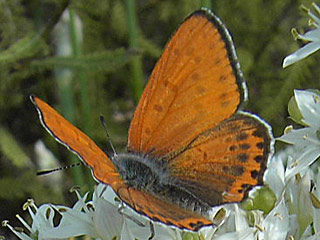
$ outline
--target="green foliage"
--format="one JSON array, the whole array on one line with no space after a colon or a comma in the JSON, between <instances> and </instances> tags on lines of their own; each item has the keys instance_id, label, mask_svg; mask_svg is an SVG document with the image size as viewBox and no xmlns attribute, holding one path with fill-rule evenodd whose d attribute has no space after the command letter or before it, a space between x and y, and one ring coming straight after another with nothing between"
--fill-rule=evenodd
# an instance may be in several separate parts
<instances>
[{"instance_id":1,"label":"green foliage","mask_svg":"<svg viewBox=\"0 0 320 240\"><path fill-rule=\"evenodd\" d=\"M14 43L6 50L1 52L0 57L0 64L3 65L8 65L16 62L22 59L26 59L33 56L42 50L43 44L42 40L39 35L30 35L32 36L27 36L19 40L15 43Z\"/></svg>"},{"instance_id":2,"label":"green foliage","mask_svg":"<svg viewBox=\"0 0 320 240\"><path fill-rule=\"evenodd\" d=\"M104 130L99 121L99 115L103 114L107 121L111 137L118 151L125 148L128 127L136 103L157 59L170 36L186 16L203 5L212 6L214 12L221 18L232 34L249 90L249 102L245 109L260 115L272 124L276 136L280 135L288 123L287 104L295 88L319 88L318 57L309 58L284 70L281 66L284 57L299 48L289 32L293 26L300 32L307 30L307 16L302 18L298 8L301 3L310 8L310 1L272 0L268 1L258 0L242 1L238 0L200 1L187 0L135 1L135 10L130 7L129 1L105 0L65 0L27 1L0 1L0 129L1 199L20 202L16 199L39 198L46 200L60 198L62 203L62 197L47 187L32 175L35 171L28 162L30 158L34 162L34 143L39 139L43 139L63 165L67 165L70 158L67 152L61 149L39 125L37 115L28 98L29 94L34 93L51 104L96 141L101 146L108 147ZM81 176L83 184L88 184L91 177L89 171ZM73 180L60 187L65 192L75 181ZM57 33L60 25L64 25L64 32ZM129 24L131 17L135 18L135 24ZM58 54L61 49L69 50Z\"/></svg>"},{"instance_id":3,"label":"green foliage","mask_svg":"<svg viewBox=\"0 0 320 240\"><path fill-rule=\"evenodd\" d=\"M40 181L36 177L33 170L29 170L22 173L19 177L15 178L9 177L4 177L0 179L0 199L4 199L13 201L17 199L21 199L27 201L26 196L31 196L39 203L43 203L48 201L53 202L63 202L63 197L60 192L52 191L52 188L48 188L48 185ZM0 216L3 217L5 216Z\"/></svg>"},{"instance_id":4,"label":"green foliage","mask_svg":"<svg viewBox=\"0 0 320 240\"><path fill-rule=\"evenodd\" d=\"M79 56L63 56L49 57L43 60L36 60L31 63L31 66L34 67L50 69L55 68L67 68L75 70L79 70L80 69L94 73L97 71L107 73L114 72L122 67L127 64L132 57L139 53L132 51L128 51L123 48L112 50L104 50L106 51L96 53Z\"/></svg>"},{"instance_id":5,"label":"green foliage","mask_svg":"<svg viewBox=\"0 0 320 240\"><path fill-rule=\"evenodd\" d=\"M2 152L3 156L7 157L15 167L20 168L32 166L32 163L29 158L21 148L14 137L13 137L11 133L7 131L4 127L0 126L0 151Z\"/></svg>"}]
</instances>

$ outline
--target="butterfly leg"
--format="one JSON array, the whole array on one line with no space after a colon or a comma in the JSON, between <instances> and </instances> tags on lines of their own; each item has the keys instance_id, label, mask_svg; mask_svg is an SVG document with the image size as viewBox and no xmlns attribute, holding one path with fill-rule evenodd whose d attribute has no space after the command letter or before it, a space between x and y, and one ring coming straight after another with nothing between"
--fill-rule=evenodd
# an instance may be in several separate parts
<instances>
[{"instance_id":1,"label":"butterfly leg","mask_svg":"<svg viewBox=\"0 0 320 240\"><path fill-rule=\"evenodd\" d=\"M107 189L107 186L105 185L102 190L100 194L99 195L99 196L101 199L104 193Z\"/></svg>"},{"instance_id":2,"label":"butterfly leg","mask_svg":"<svg viewBox=\"0 0 320 240\"><path fill-rule=\"evenodd\" d=\"M142 227L146 227L146 225L147 224L143 223L136 218L124 212L124 209L127 208L123 205L121 205L118 209L119 214L123 215L124 216L129 219L135 223L139 226Z\"/></svg>"},{"instance_id":3,"label":"butterfly leg","mask_svg":"<svg viewBox=\"0 0 320 240\"><path fill-rule=\"evenodd\" d=\"M132 216L125 213L124 210L126 207L122 204L118 209L119 213L121 214L135 223L139 226L141 227L145 227L148 225L145 223L143 223L139 221L139 220ZM150 236L149 236L148 240L152 240L154 238L155 234L154 226L152 222L153 221L149 221L150 232Z\"/></svg>"},{"instance_id":4,"label":"butterfly leg","mask_svg":"<svg viewBox=\"0 0 320 240\"><path fill-rule=\"evenodd\" d=\"M154 226L152 222L150 221L149 223L150 227L150 231L151 233L149 238L148 239L148 240L152 240L154 238L155 234Z\"/></svg>"}]
</instances>

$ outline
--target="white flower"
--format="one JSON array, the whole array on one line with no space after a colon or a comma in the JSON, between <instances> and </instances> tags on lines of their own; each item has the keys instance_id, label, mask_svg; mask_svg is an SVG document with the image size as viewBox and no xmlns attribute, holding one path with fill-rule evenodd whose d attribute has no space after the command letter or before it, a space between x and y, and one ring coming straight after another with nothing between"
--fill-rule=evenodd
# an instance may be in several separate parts
<instances>
[{"instance_id":1,"label":"white flower","mask_svg":"<svg viewBox=\"0 0 320 240\"><path fill-rule=\"evenodd\" d=\"M259 225L260 225L261 229L258 229L257 234L259 240L279 240L286 239L289 229L289 215L287 207L285 204L284 198L281 199L281 200L266 217L262 221Z\"/></svg>"},{"instance_id":2,"label":"white flower","mask_svg":"<svg viewBox=\"0 0 320 240\"><path fill-rule=\"evenodd\" d=\"M226 239L231 240L236 240L240 239L245 240L251 240L255 239L254 236L254 228L250 227L249 222L248 224L247 214L244 210L239 208L237 204L230 204L225 206L228 208L229 214L227 219L224 223L224 224L217 228L215 234L210 238L205 238L207 239L211 239L222 240Z\"/></svg>"},{"instance_id":3,"label":"white flower","mask_svg":"<svg viewBox=\"0 0 320 240\"><path fill-rule=\"evenodd\" d=\"M107 240L112 239L121 239L125 240L132 239L148 239L151 235L150 221L146 218L136 213L132 210L124 206L110 187L103 184L99 184L94 192L92 201L87 201L88 192L82 198L78 192L79 191L75 191L79 199L72 208L60 205L44 204L38 208L31 199L25 205L32 219L31 227L19 216L17 216L24 226L30 233L29 235L12 227L6 220L2 224L7 227L21 239L26 240L37 239L41 240L48 239L66 239L78 236L87 235L95 239ZM182 240L181 230L171 228L165 225L154 223L154 229L155 239L164 240ZM56 213L62 216L59 224L55 226L53 222Z\"/></svg>"},{"instance_id":4,"label":"white flower","mask_svg":"<svg viewBox=\"0 0 320 240\"><path fill-rule=\"evenodd\" d=\"M312 13L310 9L305 9L307 13L311 19L312 25L317 28L302 35L298 33L294 28L293 33L296 39L300 39L308 42L310 42L292 54L286 57L283 62L283 68L284 68L300 60L305 58L320 49L320 21L319 17L318 17ZM320 9L317 5L313 3L313 7L314 7L317 14L320 15Z\"/></svg>"},{"instance_id":5,"label":"white flower","mask_svg":"<svg viewBox=\"0 0 320 240\"><path fill-rule=\"evenodd\" d=\"M18 216L19 219L30 233L31 238L26 235L27 234L17 233L7 222L6 226L10 228L20 239L27 240L33 239L35 238L40 240L49 239L66 239L72 237L83 235L88 235L94 238L105 239L111 239L116 236L119 240L124 220L124 216L118 213L118 206L107 201L101 198L101 196L112 194L106 189L105 193L98 197L94 197L94 201L86 203L87 193L82 198L76 190L78 200L72 208L50 204L44 204L38 208L31 199L25 205L32 219L32 225L30 226L20 217ZM56 226L54 226L53 220L56 214L61 215L60 223ZM94 194L98 194L102 192L99 186Z\"/></svg>"},{"instance_id":6,"label":"white flower","mask_svg":"<svg viewBox=\"0 0 320 240\"><path fill-rule=\"evenodd\" d=\"M150 220L143 216L136 213L129 208L123 206L111 188L103 184L99 184L94 193L92 201L87 201L88 192L82 198L76 190L78 200L72 208L60 205L44 204L38 208L33 201L29 201L26 206L32 219L32 223L30 227L22 218L18 217L25 227L31 233L28 235L15 229L5 222L5 225L11 229L20 239L26 240L37 239L41 240L50 239L67 239L71 237L86 235L98 240L117 239L127 240L132 239L148 239L151 235L150 225L149 224ZM153 223L154 229L154 239L162 240L207 239L244 239L253 240L258 238L255 236L256 228L249 225L246 211L239 208L237 204L227 204L226 217L221 222L221 226L207 227L202 229L197 233L188 232L179 230L160 223ZM59 214L61 219L58 225L54 225L53 221L55 214ZM120 212L119 207L122 209Z\"/></svg>"},{"instance_id":7,"label":"white flower","mask_svg":"<svg viewBox=\"0 0 320 240\"><path fill-rule=\"evenodd\" d=\"M292 129L288 131L282 136L277 139L278 140L288 143L293 145L295 149L295 155L292 155L287 164L288 164L286 171L286 178L289 178L300 172L305 170L309 166L320 156L320 141L319 137L320 125L320 95L315 92L310 90L306 91L295 90L294 95L297 107L302 117L302 118L298 121L304 123L307 127L296 130ZM294 115L292 119L295 119Z\"/></svg>"},{"instance_id":8,"label":"white flower","mask_svg":"<svg viewBox=\"0 0 320 240\"><path fill-rule=\"evenodd\" d=\"M320 239L320 187L320 168L318 167L315 172L316 172L312 178L312 183L314 184L311 191L308 195L309 199L308 198L307 203L311 203L307 206L312 209L308 211L313 221L313 225L309 225L304 232L301 238L302 239L306 239L310 240L315 239Z\"/></svg>"},{"instance_id":9,"label":"white flower","mask_svg":"<svg viewBox=\"0 0 320 240\"><path fill-rule=\"evenodd\" d=\"M293 120L306 127L295 130L291 127L287 128L284 135L277 139L290 144L290 146L275 155L269 164L266 176L266 181L278 197L285 199L289 210L290 228L289 235L296 239L319 239L320 233L320 192L318 188L320 181L319 169L310 166L320 155L320 140L319 136L320 124L320 96L318 92L314 90L309 90L305 91L295 90L294 97L289 104L289 112ZM274 181L276 178L281 180L277 183ZM278 169L269 168L270 166Z\"/></svg>"}]
</instances>

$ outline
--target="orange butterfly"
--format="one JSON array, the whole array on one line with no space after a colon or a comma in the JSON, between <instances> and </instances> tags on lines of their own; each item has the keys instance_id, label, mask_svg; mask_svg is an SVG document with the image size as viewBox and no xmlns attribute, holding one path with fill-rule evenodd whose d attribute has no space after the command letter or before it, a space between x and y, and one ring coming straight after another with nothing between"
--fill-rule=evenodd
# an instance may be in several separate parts
<instances>
[{"instance_id":1,"label":"orange butterfly","mask_svg":"<svg viewBox=\"0 0 320 240\"><path fill-rule=\"evenodd\" d=\"M255 115L239 111L239 106L246 98L246 89L231 37L220 19L207 10L202 9L193 13L183 22L167 45L161 57L157 63L147 84L130 125L128 141L128 152L112 156L107 155L86 135L65 119L47 104L35 96L31 96L31 100L37 108L42 125L57 140L79 156L92 170L94 176L98 181L110 185L122 200L133 209L155 221L181 228L196 231L205 226L213 225L212 219L208 218L210 209L214 206L243 200L252 186L261 184L267 161L270 156L273 142L270 127Z\"/></svg>"}]
</instances>

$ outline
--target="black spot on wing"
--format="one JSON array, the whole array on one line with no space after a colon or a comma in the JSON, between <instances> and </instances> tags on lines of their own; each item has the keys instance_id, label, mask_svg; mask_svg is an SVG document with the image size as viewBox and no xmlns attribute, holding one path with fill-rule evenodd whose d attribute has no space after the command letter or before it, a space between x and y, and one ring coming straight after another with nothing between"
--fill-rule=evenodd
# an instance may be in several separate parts
<instances>
[{"instance_id":1,"label":"black spot on wing","mask_svg":"<svg viewBox=\"0 0 320 240\"><path fill-rule=\"evenodd\" d=\"M242 132L236 136L237 141L242 141L247 139L248 138L248 134L244 132Z\"/></svg>"},{"instance_id":2,"label":"black spot on wing","mask_svg":"<svg viewBox=\"0 0 320 240\"><path fill-rule=\"evenodd\" d=\"M242 144L239 145L240 149L245 150L251 149L250 148L250 144L246 143Z\"/></svg>"},{"instance_id":3,"label":"black spot on wing","mask_svg":"<svg viewBox=\"0 0 320 240\"><path fill-rule=\"evenodd\" d=\"M249 155L245 153L241 153L237 155L237 159L241 162L247 162L249 159Z\"/></svg>"}]
</instances>

